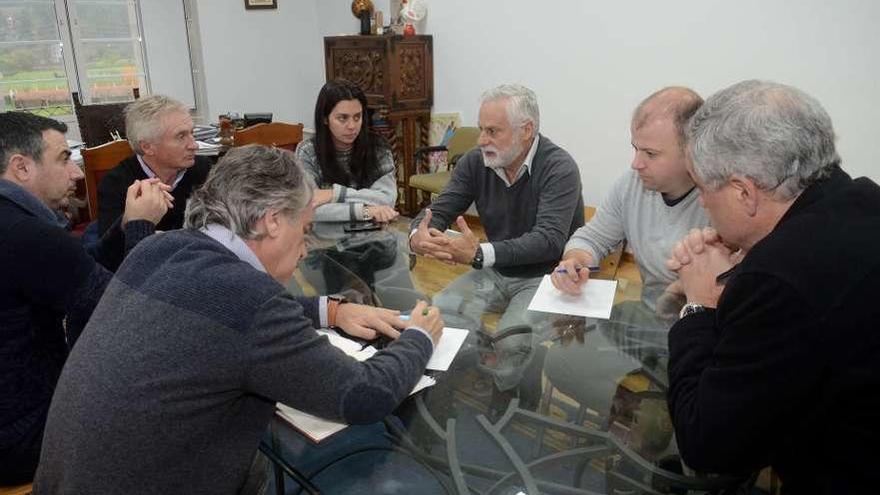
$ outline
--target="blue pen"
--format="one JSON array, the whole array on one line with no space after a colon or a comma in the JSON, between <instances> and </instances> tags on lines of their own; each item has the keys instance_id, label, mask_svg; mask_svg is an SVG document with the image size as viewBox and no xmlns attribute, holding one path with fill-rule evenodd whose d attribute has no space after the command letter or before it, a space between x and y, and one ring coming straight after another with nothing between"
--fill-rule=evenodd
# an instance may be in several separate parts
<instances>
[{"instance_id":1,"label":"blue pen","mask_svg":"<svg viewBox=\"0 0 880 495\"><path fill-rule=\"evenodd\" d=\"M594 273L599 272L601 267L593 265L595 266L590 266L584 267L580 266L576 266L577 271L579 271L585 268L589 270L589 272ZM564 268L558 268L554 271L557 273L562 273L564 274L569 272Z\"/></svg>"}]
</instances>

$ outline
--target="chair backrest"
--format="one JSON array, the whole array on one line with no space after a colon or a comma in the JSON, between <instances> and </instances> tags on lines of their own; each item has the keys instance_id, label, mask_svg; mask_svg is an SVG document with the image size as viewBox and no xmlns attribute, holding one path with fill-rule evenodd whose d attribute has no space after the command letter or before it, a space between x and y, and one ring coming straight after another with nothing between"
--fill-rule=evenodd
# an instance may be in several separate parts
<instances>
[{"instance_id":1,"label":"chair backrest","mask_svg":"<svg viewBox=\"0 0 880 495\"><path fill-rule=\"evenodd\" d=\"M97 186L104 175L123 160L134 154L132 148L126 140L117 140L95 147L82 149L82 154L84 165L84 171L90 218L95 221L98 212L97 197Z\"/></svg>"},{"instance_id":2,"label":"chair backrest","mask_svg":"<svg viewBox=\"0 0 880 495\"><path fill-rule=\"evenodd\" d=\"M477 146L480 130L476 127L458 127L454 132L447 144L447 163L454 165L460 157L472 149Z\"/></svg>"},{"instance_id":3,"label":"chair backrest","mask_svg":"<svg viewBox=\"0 0 880 495\"><path fill-rule=\"evenodd\" d=\"M303 138L303 124L291 124L279 122L257 124L235 132L234 137L234 147L242 146L252 144L259 144L269 146L273 146L286 149L293 151Z\"/></svg>"},{"instance_id":4,"label":"chair backrest","mask_svg":"<svg viewBox=\"0 0 880 495\"><path fill-rule=\"evenodd\" d=\"M125 139L125 121L123 111L130 102L102 104L83 105L77 92L71 94L82 141L86 147L94 147L113 140L111 133L118 133L119 137ZM139 88L132 88L133 99L139 98Z\"/></svg>"}]
</instances>

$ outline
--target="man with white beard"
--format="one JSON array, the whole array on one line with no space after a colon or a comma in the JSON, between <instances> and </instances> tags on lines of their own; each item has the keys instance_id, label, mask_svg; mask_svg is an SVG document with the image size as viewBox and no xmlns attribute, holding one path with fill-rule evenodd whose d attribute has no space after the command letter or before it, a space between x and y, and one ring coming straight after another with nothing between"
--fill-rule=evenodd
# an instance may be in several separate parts
<instances>
[{"instance_id":1,"label":"man with white beard","mask_svg":"<svg viewBox=\"0 0 880 495\"><path fill-rule=\"evenodd\" d=\"M518 85L502 85L484 92L479 113L480 135L477 148L469 152L458 161L448 185L430 206L413 220L410 247L416 253L451 263L471 265L474 269L460 277L434 298L434 305L442 309L446 322L453 326L457 317L464 318L463 324L477 325L486 308L503 312L496 332L520 325L529 325L533 331L538 331L534 313L530 314L526 309L544 275L550 273L561 256L567 239L584 223L581 181L577 164L569 154L539 133L539 110L535 94L528 88ZM480 243L461 215L474 203L489 241ZM522 373L522 365L496 375L496 384L502 392L517 384ZM499 343L509 351L531 348L532 340L528 335L518 334ZM448 235L444 232L453 223L462 235Z\"/></svg>"}]
</instances>

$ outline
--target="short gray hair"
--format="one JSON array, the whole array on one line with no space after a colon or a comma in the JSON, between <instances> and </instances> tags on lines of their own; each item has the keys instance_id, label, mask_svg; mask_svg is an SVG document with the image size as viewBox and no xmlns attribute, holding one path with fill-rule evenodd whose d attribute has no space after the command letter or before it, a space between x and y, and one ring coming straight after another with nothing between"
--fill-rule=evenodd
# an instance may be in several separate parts
<instances>
[{"instance_id":1,"label":"short gray hair","mask_svg":"<svg viewBox=\"0 0 880 495\"><path fill-rule=\"evenodd\" d=\"M280 211L292 219L302 214L312 199L313 183L296 160L293 153L287 150L259 145L250 145L232 149L213 166L204 184L192 194L187 203L185 214L185 227L199 229L211 224L218 224L227 228L243 239L258 240L266 234L257 230L258 222L268 210Z\"/></svg>"},{"instance_id":2,"label":"short gray hair","mask_svg":"<svg viewBox=\"0 0 880 495\"><path fill-rule=\"evenodd\" d=\"M481 103L485 103L493 101L504 100L508 101L507 109L508 119L512 126L520 126L529 121L533 123L535 133L537 133L540 127L540 114L536 96L534 92L528 88L524 86L516 84L504 84L484 91L481 97Z\"/></svg>"},{"instance_id":3,"label":"short gray hair","mask_svg":"<svg viewBox=\"0 0 880 495\"><path fill-rule=\"evenodd\" d=\"M793 87L771 82L751 80L738 83L711 96L691 120L688 131L690 149L695 173L698 179L712 189L720 188L735 174L752 179L761 190L772 192L777 199L786 200L794 198L816 180L828 176L841 162L834 143L835 137L830 117L816 99Z\"/></svg>"},{"instance_id":4,"label":"short gray hair","mask_svg":"<svg viewBox=\"0 0 880 495\"><path fill-rule=\"evenodd\" d=\"M133 150L138 154L144 154L139 142L144 141L155 141L162 135L161 120L166 114L178 112L189 113L188 108L182 103L172 98L162 95L153 95L137 100L128 105L124 112L125 116L126 136Z\"/></svg>"}]
</instances>

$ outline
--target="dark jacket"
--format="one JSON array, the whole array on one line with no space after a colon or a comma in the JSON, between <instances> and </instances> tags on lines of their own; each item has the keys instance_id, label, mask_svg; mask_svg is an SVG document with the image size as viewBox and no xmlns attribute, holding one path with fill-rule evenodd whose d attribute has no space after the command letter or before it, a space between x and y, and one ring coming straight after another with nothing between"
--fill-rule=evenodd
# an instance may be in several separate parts
<instances>
[{"instance_id":1,"label":"dark jacket","mask_svg":"<svg viewBox=\"0 0 880 495\"><path fill-rule=\"evenodd\" d=\"M84 326L112 275L99 261L103 261L101 243L91 255L84 250L79 241L58 224L52 211L35 197L13 183L0 179L0 272L4 281L0 285L0 480L31 479L37 458L27 462L26 458L37 454L50 401L69 349ZM127 223L124 241L116 240L117 245L133 244L153 232L153 224L144 221ZM117 225L106 236L124 237Z\"/></svg>"},{"instance_id":2,"label":"dark jacket","mask_svg":"<svg viewBox=\"0 0 880 495\"><path fill-rule=\"evenodd\" d=\"M103 235L116 220L121 217L125 207L127 188L136 180L144 180L148 177L141 167L136 155L132 155L107 173L102 179L98 187L98 209L99 235ZM181 180L172 192L174 199L174 206L165 215L156 227L157 230L165 231L179 229L183 226L186 202L193 190L202 185L206 179L212 165L210 158L201 156L196 156L194 165L188 169Z\"/></svg>"},{"instance_id":3,"label":"dark jacket","mask_svg":"<svg viewBox=\"0 0 880 495\"><path fill-rule=\"evenodd\" d=\"M780 474L787 493L874 493L880 485L877 446L880 442L880 193L880 187L866 178L854 180L838 168L831 177L805 189L771 233L752 248L725 286L716 310L684 317L670 330L670 409L680 450L686 463L698 470L721 472L752 471L771 464Z\"/></svg>"}]
</instances>

